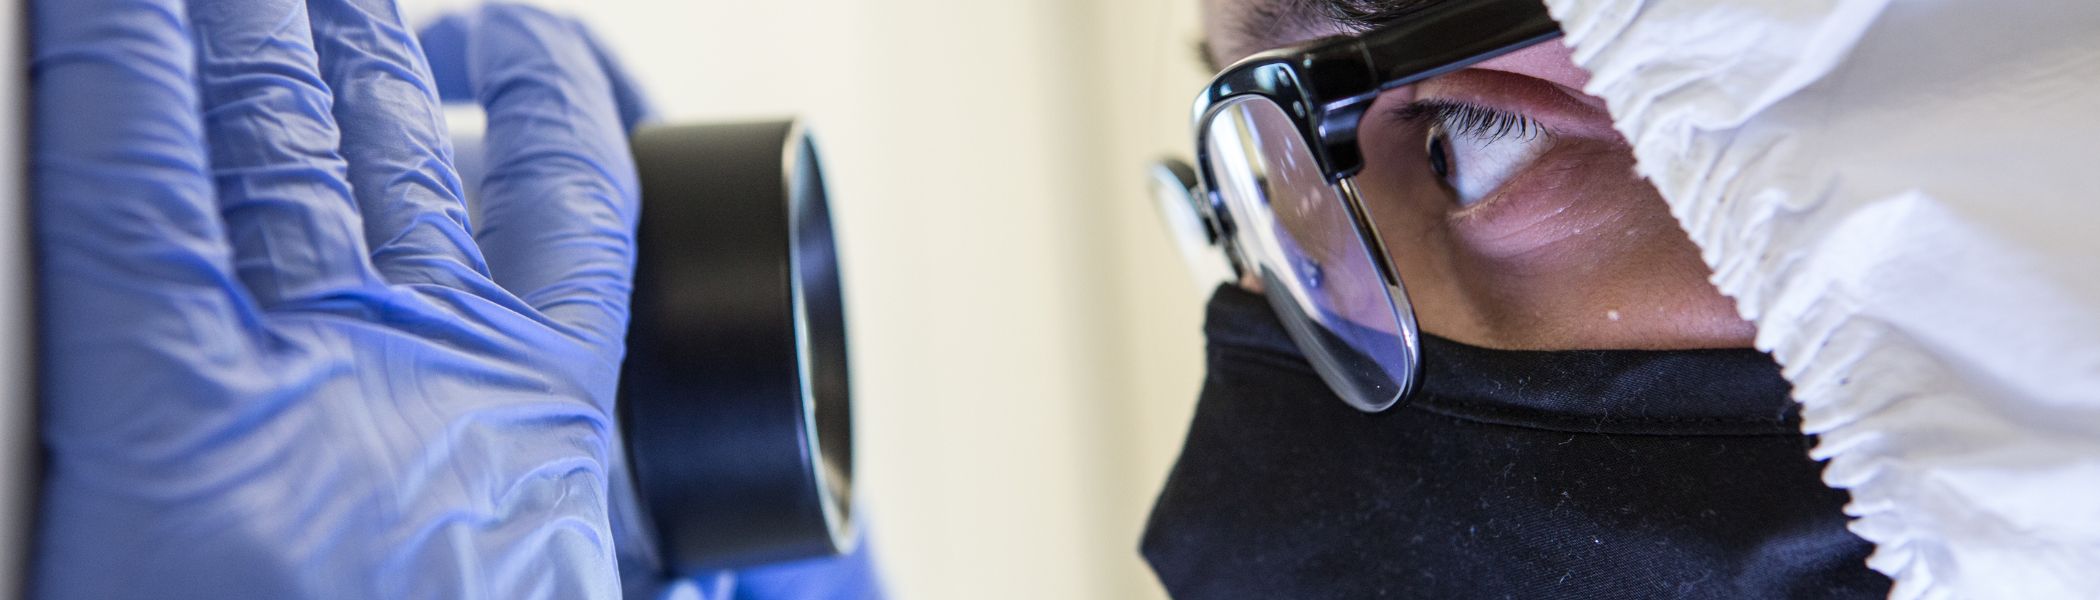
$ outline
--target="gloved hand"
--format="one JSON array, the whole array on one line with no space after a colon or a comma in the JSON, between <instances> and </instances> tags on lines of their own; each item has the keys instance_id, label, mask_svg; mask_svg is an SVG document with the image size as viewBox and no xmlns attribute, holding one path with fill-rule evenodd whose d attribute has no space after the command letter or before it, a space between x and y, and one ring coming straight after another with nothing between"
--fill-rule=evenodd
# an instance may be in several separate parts
<instances>
[{"instance_id":1,"label":"gloved hand","mask_svg":"<svg viewBox=\"0 0 2100 600\"><path fill-rule=\"evenodd\" d=\"M472 14L446 14L419 28L417 35L430 65L435 88L444 103L479 103L473 71L478 67L469 50L475 43L488 43L489 35L484 35L479 14L494 11L521 10L517 5L491 4ZM655 119L654 110L642 88L602 42L580 21L565 18L563 25L582 40L611 83L613 97L623 125L628 131Z\"/></svg>"},{"instance_id":2,"label":"gloved hand","mask_svg":"<svg viewBox=\"0 0 2100 600\"><path fill-rule=\"evenodd\" d=\"M884 597L872 558L872 547L863 541L851 555L759 567L687 580L672 577L654 545L654 535L640 519L621 519L616 511L614 523L624 589L629 599L679 600L693 598L752 600L876 600ZM489 31L487 13L519 9L515 6L493 5L475 14L449 14L421 27L417 35L429 60L436 89L446 103L477 103L487 99L477 95L492 92L484 83L489 44L529 41L502 37L501 30ZM608 76L621 121L629 131L654 119L646 94L614 56L580 21L568 20L563 24L589 47L593 57ZM486 165L480 158L465 155L472 150L463 147L457 162L465 173L467 164Z\"/></svg>"},{"instance_id":3,"label":"gloved hand","mask_svg":"<svg viewBox=\"0 0 2100 600\"><path fill-rule=\"evenodd\" d=\"M44 598L614 598L620 594L613 521L625 484L612 406L623 345L637 203L636 179L610 83L585 42L560 21L524 8L486 12L473 53L489 121L490 172L470 225L423 56L390 0L37 0L33 10L34 178L40 268L43 437L49 451L32 593Z\"/></svg>"}]
</instances>

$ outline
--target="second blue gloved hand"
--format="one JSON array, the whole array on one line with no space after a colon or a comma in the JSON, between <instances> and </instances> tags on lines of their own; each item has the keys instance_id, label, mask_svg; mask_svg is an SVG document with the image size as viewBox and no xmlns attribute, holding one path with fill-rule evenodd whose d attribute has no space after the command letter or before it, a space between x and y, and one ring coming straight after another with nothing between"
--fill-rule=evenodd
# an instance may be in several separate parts
<instances>
[{"instance_id":1,"label":"second blue gloved hand","mask_svg":"<svg viewBox=\"0 0 2100 600\"><path fill-rule=\"evenodd\" d=\"M626 325L638 190L608 76L585 42L559 20L526 8L486 12L474 54L489 123L490 175L470 224L422 53L388 0L37 0L33 9L34 169L42 335L43 439L49 450L32 585L44 598L611 598L620 595L612 520L623 469L612 408Z\"/></svg>"}]
</instances>

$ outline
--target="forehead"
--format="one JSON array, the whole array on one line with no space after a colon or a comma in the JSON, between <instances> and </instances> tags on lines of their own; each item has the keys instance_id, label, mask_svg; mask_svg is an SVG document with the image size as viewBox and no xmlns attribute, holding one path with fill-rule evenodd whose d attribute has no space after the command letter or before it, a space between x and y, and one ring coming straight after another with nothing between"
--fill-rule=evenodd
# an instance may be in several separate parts
<instances>
[{"instance_id":1,"label":"forehead","mask_svg":"<svg viewBox=\"0 0 2100 600\"><path fill-rule=\"evenodd\" d=\"M1201 0L1206 52L1214 65L1221 66L1267 49L1342 32L1336 24L1323 27L1315 12L1308 9L1315 0Z\"/></svg>"},{"instance_id":2,"label":"forehead","mask_svg":"<svg viewBox=\"0 0 2100 600\"><path fill-rule=\"evenodd\" d=\"M1448 0L1201 0L1207 58L1219 67L1261 51L1323 37L1363 31L1389 22L1400 15L1425 5Z\"/></svg>"}]
</instances>

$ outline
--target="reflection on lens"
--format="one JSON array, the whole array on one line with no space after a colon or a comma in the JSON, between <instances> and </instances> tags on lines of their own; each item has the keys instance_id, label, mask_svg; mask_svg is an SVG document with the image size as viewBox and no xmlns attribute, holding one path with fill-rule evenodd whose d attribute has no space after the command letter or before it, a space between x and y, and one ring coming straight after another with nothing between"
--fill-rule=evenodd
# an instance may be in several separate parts
<instances>
[{"instance_id":1,"label":"reflection on lens","mask_svg":"<svg viewBox=\"0 0 2100 600\"><path fill-rule=\"evenodd\" d=\"M1205 127L1207 159L1214 186L1238 224L1238 241L1265 283L1265 291L1293 338L1328 383L1344 399L1362 410L1375 411L1390 407L1411 385L1416 363L1416 335L1411 309L1396 281L1389 285L1372 253L1372 246L1360 235L1345 190L1327 182L1309 146L1282 108L1264 98L1241 98L1222 106Z\"/></svg>"}]
</instances>

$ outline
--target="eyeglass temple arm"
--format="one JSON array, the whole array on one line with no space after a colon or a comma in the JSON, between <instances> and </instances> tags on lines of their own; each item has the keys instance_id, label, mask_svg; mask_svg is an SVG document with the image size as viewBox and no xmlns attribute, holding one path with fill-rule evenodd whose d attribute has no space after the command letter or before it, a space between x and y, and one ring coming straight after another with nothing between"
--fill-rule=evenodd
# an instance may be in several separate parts
<instances>
[{"instance_id":1,"label":"eyeglass temple arm","mask_svg":"<svg viewBox=\"0 0 2100 600\"><path fill-rule=\"evenodd\" d=\"M1560 29L1540 0L1476 0L1472 2L1439 2L1390 26L1375 31L1360 38L1361 51L1379 91L1390 90L1461 69L1560 36Z\"/></svg>"},{"instance_id":2,"label":"eyeglass temple arm","mask_svg":"<svg viewBox=\"0 0 2100 600\"><path fill-rule=\"evenodd\" d=\"M1362 166L1355 135L1359 119L1378 94L1461 69L1560 36L1562 31L1539 0L1476 0L1472 2L1440 1L1362 36L1312 51L1302 64L1307 98L1319 113L1315 133L1330 164L1329 180L1339 180L1353 175Z\"/></svg>"}]
</instances>

